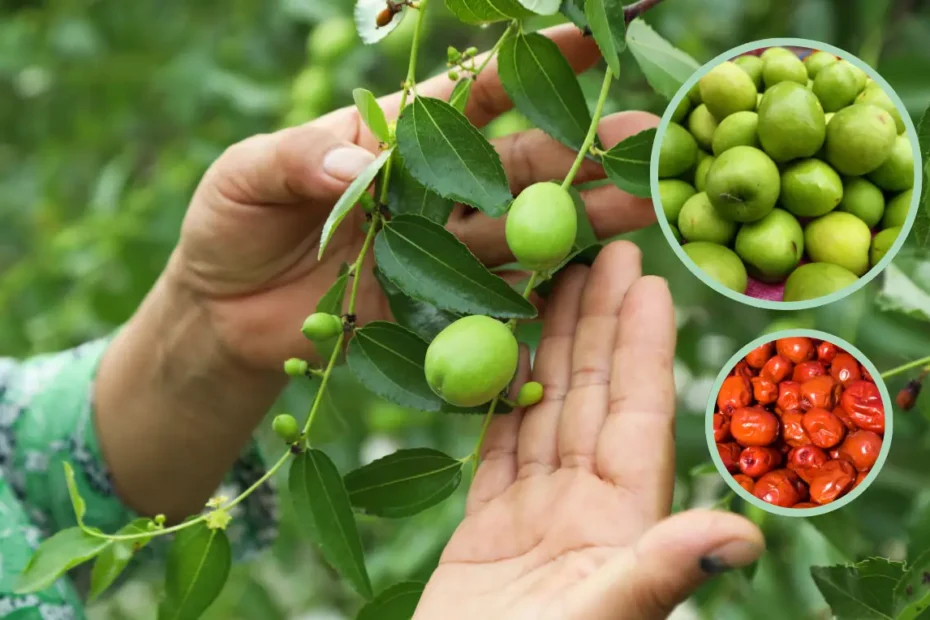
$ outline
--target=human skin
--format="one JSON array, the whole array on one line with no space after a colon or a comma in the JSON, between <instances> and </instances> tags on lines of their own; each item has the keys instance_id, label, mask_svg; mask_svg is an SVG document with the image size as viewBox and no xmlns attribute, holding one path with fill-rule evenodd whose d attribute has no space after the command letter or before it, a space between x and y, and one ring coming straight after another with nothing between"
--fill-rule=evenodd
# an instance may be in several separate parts
<instances>
[{"instance_id":1,"label":"human skin","mask_svg":"<svg viewBox=\"0 0 930 620\"><path fill-rule=\"evenodd\" d=\"M147 298L110 345L100 365L95 387L96 424L100 441L118 495L134 510L144 515L164 514L173 522L201 511L285 384L282 362L291 357L320 361L311 343L300 334L301 324L337 276L341 263L354 261L363 241L363 214L357 209L339 227L321 262L317 260L321 228L331 208L348 185L375 156L379 145L352 108L343 108L302 126L252 137L229 148L206 172L189 205L178 245ZM515 193L536 182L563 177L576 155L537 130L504 137L495 143ZM583 192L595 232L604 237L650 225L655 219L652 204L607 185ZM512 261L505 239L504 221L459 207L447 224L487 266L496 266ZM511 107L492 63L474 85L466 114L480 127ZM600 59L596 44L570 26L548 31L577 71L585 70ZM607 146L659 123L654 115L630 111L604 118L598 131ZM360 273L357 310L360 323L389 316L388 305L371 273L371 257ZM444 75L418 85L418 95L448 98L453 85ZM586 161L575 181L579 183L605 177L600 166ZM400 93L380 100L389 118L397 117Z\"/></svg>"},{"instance_id":2,"label":"human skin","mask_svg":"<svg viewBox=\"0 0 930 620\"><path fill-rule=\"evenodd\" d=\"M560 275L545 308L543 330L531 377L545 386L543 401L530 408L494 418L481 454L481 463L468 495L465 518L451 538L422 596L413 620L495 618L514 620L612 620L664 618L719 567L739 567L753 562L763 550L763 536L751 522L732 513L692 509L669 518L674 480L675 387L672 372L676 333L672 300L665 280L641 275L640 252L634 244L620 241L605 246L592 267L572 266ZM525 381L529 373L525 363L517 381Z\"/></svg>"}]
</instances>

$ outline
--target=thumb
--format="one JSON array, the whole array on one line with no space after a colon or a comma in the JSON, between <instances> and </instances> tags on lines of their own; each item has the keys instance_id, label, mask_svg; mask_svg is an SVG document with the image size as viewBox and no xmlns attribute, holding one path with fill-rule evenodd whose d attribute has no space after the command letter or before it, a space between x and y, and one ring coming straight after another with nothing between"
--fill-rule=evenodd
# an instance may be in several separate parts
<instances>
[{"instance_id":1,"label":"thumb","mask_svg":"<svg viewBox=\"0 0 930 620\"><path fill-rule=\"evenodd\" d=\"M674 515L654 526L646 532L631 551L605 565L595 576L590 584L592 589L585 598L597 602L597 611L585 617L601 620L615 620L619 618L664 618L706 580L718 573L748 565L756 561L764 551L765 540L761 532L751 521L733 513L705 510L693 510Z\"/></svg>"},{"instance_id":2,"label":"thumb","mask_svg":"<svg viewBox=\"0 0 930 620\"><path fill-rule=\"evenodd\" d=\"M240 204L290 204L309 201L334 202L348 186L376 157L371 152L352 143L348 139L314 123L285 129L273 133L254 136L232 146L220 157L207 174L207 179L224 198Z\"/></svg>"}]
</instances>

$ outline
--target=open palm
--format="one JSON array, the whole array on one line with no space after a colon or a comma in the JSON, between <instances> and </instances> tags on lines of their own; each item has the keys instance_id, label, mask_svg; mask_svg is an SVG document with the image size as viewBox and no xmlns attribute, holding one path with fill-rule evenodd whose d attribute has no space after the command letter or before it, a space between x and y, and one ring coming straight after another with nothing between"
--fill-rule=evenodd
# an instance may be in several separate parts
<instances>
[{"instance_id":1,"label":"open palm","mask_svg":"<svg viewBox=\"0 0 930 620\"><path fill-rule=\"evenodd\" d=\"M664 617L710 574L755 561L765 545L758 528L736 514L694 510L665 519L670 512L674 469L674 384L672 375L675 341L675 325L671 298L663 279L641 275L639 249L625 241L606 246L591 269L572 267L561 275L546 308L544 328L531 376L545 386L544 400L531 408L494 419L468 500L466 517L453 536L421 600L414 620L473 618L609 620ZM520 381L529 373L525 362Z\"/></svg>"}]
</instances>

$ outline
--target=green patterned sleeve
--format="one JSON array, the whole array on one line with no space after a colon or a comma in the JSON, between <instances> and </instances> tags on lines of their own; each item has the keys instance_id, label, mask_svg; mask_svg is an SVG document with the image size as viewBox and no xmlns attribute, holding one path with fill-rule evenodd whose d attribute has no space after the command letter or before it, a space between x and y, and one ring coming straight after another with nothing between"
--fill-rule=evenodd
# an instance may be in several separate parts
<instances>
[{"instance_id":1,"label":"green patterned sleeve","mask_svg":"<svg viewBox=\"0 0 930 620\"><path fill-rule=\"evenodd\" d=\"M0 359L0 478L4 478L31 520L45 535L75 524L62 466L65 461L70 462L75 470L78 487L87 504L86 522L105 531L114 532L137 516L115 494L98 444L93 415L93 383L98 364L110 340L104 338L64 352L39 356L18 364ZM227 531L241 557L265 547L273 540L277 524L275 494L270 485L264 485L239 506ZM233 498L261 477L265 470L256 446L252 443L244 452L217 493Z\"/></svg>"}]
</instances>

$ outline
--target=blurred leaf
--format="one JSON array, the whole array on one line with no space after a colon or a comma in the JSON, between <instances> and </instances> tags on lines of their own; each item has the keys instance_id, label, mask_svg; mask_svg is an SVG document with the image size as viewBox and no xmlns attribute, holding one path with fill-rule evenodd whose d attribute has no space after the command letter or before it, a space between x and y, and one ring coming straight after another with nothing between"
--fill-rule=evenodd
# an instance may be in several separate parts
<instances>
[{"instance_id":1,"label":"blurred leaf","mask_svg":"<svg viewBox=\"0 0 930 620\"><path fill-rule=\"evenodd\" d=\"M86 513L86 504L84 500L81 496L76 483L74 470L69 462L62 462L68 491L74 511L77 523L83 527L83 519Z\"/></svg>"},{"instance_id":2,"label":"blurred leaf","mask_svg":"<svg viewBox=\"0 0 930 620\"><path fill-rule=\"evenodd\" d=\"M536 124L539 128L568 146L578 149L582 146L592 120L590 112L574 71L553 41L537 33L524 34L520 33L507 38L499 52L498 71L504 88L519 111Z\"/></svg>"},{"instance_id":3,"label":"blurred leaf","mask_svg":"<svg viewBox=\"0 0 930 620\"><path fill-rule=\"evenodd\" d=\"M93 601L108 588L112 585L133 558L134 553L147 545L153 536L124 541L117 540L103 550L97 558L92 569L88 600ZM116 535L120 536L144 534L150 532L149 527L151 521L145 517L133 521L118 531Z\"/></svg>"},{"instance_id":4,"label":"blurred leaf","mask_svg":"<svg viewBox=\"0 0 930 620\"><path fill-rule=\"evenodd\" d=\"M568 190L573 200L575 206L577 230L572 252L578 252L585 248L597 243L597 238L589 219L584 201L579 191L574 187L569 187Z\"/></svg>"},{"instance_id":5,"label":"blurred leaf","mask_svg":"<svg viewBox=\"0 0 930 620\"><path fill-rule=\"evenodd\" d=\"M930 186L930 176L928 176L928 167L930 167L930 107L923 114L917 127L920 149L924 165L922 190L917 213L913 227L912 236L919 248L930 248Z\"/></svg>"},{"instance_id":6,"label":"blurred leaf","mask_svg":"<svg viewBox=\"0 0 930 620\"><path fill-rule=\"evenodd\" d=\"M381 592L378 596L359 611L356 620L411 620L426 584L415 582L403 582L394 585Z\"/></svg>"},{"instance_id":7,"label":"blurred leaf","mask_svg":"<svg viewBox=\"0 0 930 620\"><path fill-rule=\"evenodd\" d=\"M452 494L461 482L463 463L439 451L427 448L416 448L397 451L349 473L345 477L345 483L352 506L368 514L390 518L400 518L414 515L442 501Z\"/></svg>"},{"instance_id":8,"label":"blurred leaf","mask_svg":"<svg viewBox=\"0 0 930 620\"><path fill-rule=\"evenodd\" d=\"M474 80L470 76L459 80L454 87L449 100L450 105L463 114L466 108Z\"/></svg>"},{"instance_id":9,"label":"blurred leaf","mask_svg":"<svg viewBox=\"0 0 930 620\"><path fill-rule=\"evenodd\" d=\"M369 90L361 88L357 88L353 90L353 98L361 118L365 124L371 131L374 136L382 143L389 143L391 139L390 132L386 118L375 97Z\"/></svg>"},{"instance_id":10,"label":"blurred leaf","mask_svg":"<svg viewBox=\"0 0 930 620\"><path fill-rule=\"evenodd\" d=\"M604 154L602 160L606 172L611 181L622 190L635 196L647 198L651 196L649 170L653 145L656 134L656 129L648 129L621 141Z\"/></svg>"},{"instance_id":11,"label":"blurred leaf","mask_svg":"<svg viewBox=\"0 0 930 620\"><path fill-rule=\"evenodd\" d=\"M226 583L231 565L231 548L225 532L220 529L210 529L202 522L186 528L177 533L168 554L164 591L164 597L158 608L158 620L196 620L216 600Z\"/></svg>"},{"instance_id":12,"label":"blurred leaf","mask_svg":"<svg viewBox=\"0 0 930 620\"><path fill-rule=\"evenodd\" d=\"M470 24L481 24L512 19L521 19L530 17L534 14L515 0L446 0L446 5L452 14L465 23Z\"/></svg>"},{"instance_id":13,"label":"blurred leaf","mask_svg":"<svg viewBox=\"0 0 930 620\"><path fill-rule=\"evenodd\" d=\"M584 0L562 0L560 8L560 12L579 28L584 30L590 27L584 10Z\"/></svg>"},{"instance_id":14,"label":"blurred leaf","mask_svg":"<svg viewBox=\"0 0 930 620\"><path fill-rule=\"evenodd\" d=\"M712 461L702 463L691 468L689 472L689 477L693 478L695 477L712 474L717 474L718 470Z\"/></svg>"},{"instance_id":15,"label":"blurred leaf","mask_svg":"<svg viewBox=\"0 0 930 620\"><path fill-rule=\"evenodd\" d=\"M19 577L14 588L14 593L21 594L37 592L50 586L67 571L95 557L111 543L106 539L90 535L77 527L60 530L51 537L42 542L30 558L25 568Z\"/></svg>"},{"instance_id":16,"label":"blurred leaf","mask_svg":"<svg viewBox=\"0 0 930 620\"><path fill-rule=\"evenodd\" d=\"M393 215L408 214L421 215L441 225L445 225L455 206L454 201L442 197L420 184L408 171L399 153L396 152L388 192L388 208Z\"/></svg>"},{"instance_id":17,"label":"blurred leaf","mask_svg":"<svg viewBox=\"0 0 930 620\"><path fill-rule=\"evenodd\" d=\"M930 548L908 563L902 575L894 588L895 618L899 620L912 620L921 616L923 612L930 608Z\"/></svg>"},{"instance_id":18,"label":"blurred leaf","mask_svg":"<svg viewBox=\"0 0 930 620\"><path fill-rule=\"evenodd\" d=\"M900 253L884 272L882 288L877 300L878 307L884 311L901 313L912 318L930 322L930 282L925 281L930 275L928 267L928 261L924 260L918 255Z\"/></svg>"},{"instance_id":19,"label":"blurred leaf","mask_svg":"<svg viewBox=\"0 0 930 620\"><path fill-rule=\"evenodd\" d=\"M460 316L439 309L427 303L412 298L404 293L375 266L374 271L375 276L387 298L394 319L398 324L411 330L429 343L439 332L458 318Z\"/></svg>"},{"instance_id":20,"label":"blurred leaf","mask_svg":"<svg viewBox=\"0 0 930 620\"><path fill-rule=\"evenodd\" d=\"M529 318L535 316L537 310L501 278L488 271L472 253L449 231L425 218L413 215L400 215L389 221L375 239L374 250L376 261L383 274L404 292L412 297L432 304L441 309L468 314L484 314L501 318Z\"/></svg>"},{"instance_id":21,"label":"blurred leaf","mask_svg":"<svg viewBox=\"0 0 930 620\"><path fill-rule=\"evenodd\" d=\"M389 149L384 151L374 160L366 168L349 186L337 202L330 213L322 229L318 259L322 257L329 242L341 222L358 201L361 195L366 192L377 175L390 157L394 149Z\"/></svg>"},{"instance_id":22,"label":"blurred leaf","mask_svg":"<svg viewBox=\"0 0 930 620\"><path fill-rule=\"evenodd\" d=\"M607 64L615 78L620 76L620 64L619 55L626 47L626 27L622 0L585 0L585 13L590 29Z\"/></svg>"},{"instance_id":23,"label":"blurred leaf","mask_svg":"<svg viewBox=\"0 0 930 620\"><path fill-rule=\"evenodd\" d=\"M316 312L324 313L341 316L343 308L343 302L348 281L348 264L342 263L339 270L339 274L337 278L326 292L319 300L316 307Z\"/></svg>"},{"instance_id":24,"label":"blurred leaf","mask_svg":"<svg viewBox=\"0 0 930 620\"><path fill-rule=\"evenodd\" d=\"M383 26L378 25L379 16L387 9L387 2L383 0L357 0L354 13L356 28L362 41L367 44L373 44L385 38L398 27L408 12L408 6L398 3L398 10L387 24Z\"/></svg>"},{"instance_id":25,"label":"blurred leaf","mask_svg":"<svg viewBox=\"0 0 930 620\"><path fill-rule=\"evenodd\" d=\"M649 83L656 92L670 100L699 67L698 63L687 54L676 48L658 34L642 19L634 19L627 28L627 42L631 51Z\"/></svg>"},{"instance_id":26,"label":"blurred leaf","mask_svg":"<svg viewBox=\"0 0 930 620\"><path fill-rule=\"evenodd\" d=\"M401 112L396 131L398 146L408 170L420 183L442 196L476 207L492 217L503 216L512 199L508 180L503 168L499 154L462 113L444 101L426 97L418 97Z\"/></svg>"},{"instance_id":27,"label":"blurred leaf","mask_svg":"<svg viewBox=\"0 0 930 620\"><path fill-rule=\"evenodd\" d=\"M894 618L894 588L904 572L904 563L892 562L885 558L872 557L854 565L846 565L823 567L815 566L811 568L811 573L821 592L829 604L834 615L840 618Z\"/></svg>"},{"instance_id":28,"label":"blurred leaf","mask_svg":"<svg viewBox=\"0 0 930 620\"><path fill-rule=\"evenodd\" d=\"M442 401L430 388L425 377L424 362L428 344L413 332L397 324L383 321L374 321L357 330L348 347L347 360L349 368L359 381L376 394L395 404L424 411L439 411L442 407Z\"/></svg>"},{"instance_id":29,"label":"blurred leaf","mask_svg":"<svg viewBox=\"0 0 930 620\"><path fill-rule=\"evenodd\" d=\"M342 577L349 581L357 592L367 600L371 600L373 596L371 584L365 565L362 545L347 493L337 469L327 455L320 450L310 449L294 458L289 474L289 489L298 515L304 522L304 530L313 537L323 556Z\"/></svg>"}]
</instances>

